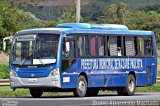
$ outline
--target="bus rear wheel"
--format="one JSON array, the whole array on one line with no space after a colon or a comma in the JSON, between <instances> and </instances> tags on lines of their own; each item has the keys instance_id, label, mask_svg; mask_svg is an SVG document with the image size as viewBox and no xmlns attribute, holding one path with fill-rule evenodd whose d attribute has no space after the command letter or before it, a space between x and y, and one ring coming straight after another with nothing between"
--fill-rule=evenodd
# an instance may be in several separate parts
<instances>
[{"instance_id":1,"label":"bus rear wheel","mask_svg":"<svg viewBox=\"0 0 160 106\"><path fill-rule=\"evenodd\" d=\"M39 89L34 88L30 88L30 93L32 97L37 98L41 97L43 93L43 91Z\"/></svg>"},{"instance_id":2,"label":"bus rear wheel","mask_svg":"<svg viewBox=\"0 0 160 106\"><path fill-rule=\"evenodd\" d=\"M131 74L130 73L127 79L126 86L127 87L123 87L117 88L117 92L119 96L120 94L122 96L123 95L130 96L134 95L136 87L136 83L134 82L136 82L135 77Z\"/></svg>"},{"instance_id":3,"label":"bus rear wheel","mask_svg":"<svg viewBox=\"0 0 160 106\"><path fill-rule=\"evenodd\" d=\"M80 75L78 79L77 87L74 92L73 91L74 96L80 97L84 97L86 95L87 87L87 82L84 76L82 75Z\"/></svg>"}]
</instances>

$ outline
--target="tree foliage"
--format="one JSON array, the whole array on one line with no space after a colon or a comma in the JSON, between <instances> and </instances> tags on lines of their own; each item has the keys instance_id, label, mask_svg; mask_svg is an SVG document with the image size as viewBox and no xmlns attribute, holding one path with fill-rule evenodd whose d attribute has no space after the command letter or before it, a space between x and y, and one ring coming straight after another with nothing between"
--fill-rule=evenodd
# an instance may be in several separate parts
<instances>
[{"instance_id":1,"label":"tree foliage","mask_svg":"<svg viewBox=\"0 0 160 106\"><path fill-rule=\"evenodd\" d=\"M126 9L126 5L124 3L120 3L119 5L112 4L110 5L106 8L106 12L103 14L102 14L100 19L98 23L115 24L123 24L128 26L130 28L128 29L137 30L150 30L155 32L157 37L159 34L160 36L160 14L154 11L146 11L148 12L137 10L131 11L127 11Z\"/></svg>"},{"instance_id":2,"label":"tree foliage","mask_svg":"<svg viewBox=\"0 0 160 106\"><path fill-rule=\"evenodd\" d=\"M101 7L96 2L87 6L87 8L82 6L81 12L82 12L81 22L94 23L113 24L123 24L128 25L129 29L138 30L150 30L155 32L157 36L160 35L160 13L158 13L158 7L156 7L157 11L141 10L127 10L127 5L123 3L116 4L106 5L106 9ZM56 20L48 22L49 21L44 21L37 19L33 14L29 13L23 11L18 8L19 4L18 5L17 0L7 0L9 1L4 0L0 0L0 8L1 6L0 13L0 52L2 49L2 39L7 36L13 35L16 32L23 29L33 28L42 27L52 27L59 23L71 22L75 22L76 21L75 16L76 18L76 10L74 6L65 8L63 12L58 16ZM84 12L85 9L88 12Z\"/></svg>"},{"instance_id":3,"label":"tree foliage","mask_svg":"<svg viewBox=\"0 0 160 106\"><path fill-rule=\"evenodd\" d=\"M76 22L76 8L74 7L68 7L70 8L66 8L61 16L60 15L59 21L62 22Z\"/></svg>"},{"instance_id":4,"label":"tree foliage","mask_svg":"<svg viewBox=\"0 0 160 106\"><path fill-rule=\"evenodd\" d=\"M20 30L28 28L42 27L44 26L42 22L40 20L36 19L31 15L28 13L26 13L21 10L20 10L17 8L18 4L16 0L10 0L12 1L8 0L9 1L4 0L0 0L0 8L1 6L0 13L0 52L2 49L2 40L4 37L13 35L14 33Z\"/></svg>"}]
</instances>

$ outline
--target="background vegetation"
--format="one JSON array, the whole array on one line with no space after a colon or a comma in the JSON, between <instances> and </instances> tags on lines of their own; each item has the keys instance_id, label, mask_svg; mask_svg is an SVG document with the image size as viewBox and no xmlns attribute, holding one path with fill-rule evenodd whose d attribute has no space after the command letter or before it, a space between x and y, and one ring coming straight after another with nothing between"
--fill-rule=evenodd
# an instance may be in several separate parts
<instances>
[{"instance_id":1,"label":"background vegetation","mask_svg":"<svg viewBox=\"0 0 160 106\"><path fill-rule=\"evenodd\" d=\"M116 24L123 24L128 25L129 29L138 30L150 30L155 32L157 39L157 44L159 48L160 46L159 40L158 38L160 34L160 5L158 0L125 0L91 0L91 3L86 5L82 5L81 12L81 22L92 23ZM24 2L17 2L17 0L0 0L0 8L1 6L0 13L0 52L2 49L2 39L5 37L12 35L16 32L21 30L30 28L47 27L52 27L59 23L70 22L75 22L75 8L74 6L64 7L66 6L61 7L47 6L38 6L29 4L27 3L33 1L36 5L37 0L24 0ZM3 74L0 74L0 78L4 78L8 76L2 71L4 70L8 70L8 66L6 65L0 65L0 72ZM4 69L1 68L3 67Z\"/></svg>"},{"instance_id":2,"label":"background vegetation","mask_svg":"<svg viewBox=\"0 0 160 106\"><path fill-rule=\"evenodd\" d=\"M129 29L138 30L150 30L155 32L157 37L157 41L158 41L158 37L160 34L160 5L158 0L105 0L91 0L91 4L83 5L81 9L81 22L91 23L118 24L123 24L128 25ZM20 30L31 28L46 27L52 27L59 23L68 22L75 22L75 7L71 6L67 7L63 6L59 7L49 6L38 6L30 4L27 3L30 1L36 3L37 0L23 0L26 2L17 2L17 0L1 0L0 3L0 8L1 6L0 13L0 52L2 49L2 39L7 36L13 35L16 32ZM160 45L159 42L158 45Z\"/></svg>"},{"instance_id":3,"label":"background vegetation","mask_svg":"<svg viewBox=\"0 0 160 106\"><path fill-rule=\"evenodd\" d=\"M9 66L6 64L0 64L0 79L9 79Z\"/></svg>"},{"instance_id":4,"label":"background vegetation","mask_svg":"<svg viewBox=\"0 0 160 106\"><path fill-rule=\"evenodd\" d=\"M159 48L160 46L159 40L158 38L160 34L160 7L159 0L91 0L91 4L83 5L81 11L81 22L90 23L116 24L123 24L128 25L129 29L138 30L150 30L155 32L157 39L157 43ZM17 2L17 0L0 0L0 8L1 6L0 13L0 51L2 51L2 39L5 37L13 35L16 32L25 29L31 28L48 27L52 27L59 23L68 22L75 22L75 7L71 6L67 7L39 6L35 6L30 4L27 4L27 2L32 1L36 2L38 0L23 0L26 2L21 3ZM13 92L11 88L7 86L0 86L0 96L16 96L29 95L29 91L24 89L16 90L16 92ZM0 79L4 79L9 78L9 66L4 64L0 64ZM158 84L148 87L137 88L137 91L160 91L160 85L158 82ZM46 93L46 95L62 95L62 93ZM160 73L158 73L158 76L160 76ZM67 93L65 94L69 94L71 93Z\"/></svg>"}]
</instances>

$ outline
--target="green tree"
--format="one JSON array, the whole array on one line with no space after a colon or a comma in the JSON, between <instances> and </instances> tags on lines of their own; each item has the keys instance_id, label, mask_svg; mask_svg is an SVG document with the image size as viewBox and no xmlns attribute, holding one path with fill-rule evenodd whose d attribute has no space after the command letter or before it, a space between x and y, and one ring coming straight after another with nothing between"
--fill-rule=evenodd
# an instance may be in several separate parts
<instances>
[{"instance_id":1,"label":"green tree","mask_svg":"<svg viewBox=\"0 0 160 106\"><path fill-rule=\"evenodd\" d=\"M156 13L158 12L151 11L147 12L141 11L131 11L129 12L128 10L127 15L126 25L130 28L128 29L141 30L150 30L155 32L157 36L160 34L160 29L159 31L160 27L160 14Z\"/></svg>"},{"instance_id":2,"label":"green tree","mask_svg":"<svg viewBox=\"0 0 160 106\"><path fill-rule=\"evenodd\" d=\"M117 12L117 17L119 17L119 20L121 24L125 24L126 18L125 20L126 12L126 4L125 4L122 2L121 2L118 7Z\"/></svg>"},{"instance_id":3,"label":"green tree","mask_svg":"<svg viewBox=\"0 0 160 106\"><path fill-rule=\"evenodd\" d=\"M76 22L76 8L74 7L68 7L70 8L66 8L61 16L60 15L59 21L63 23L68 22Z\"/></svg>"},{"instance_id":4,"label":"green tree","mask_svg":"<svg viewBox=\"0 0 160 106\"><path fill-rule=\"evenodd\" d=\"M4 0L0 0L0 8L1 6L0 13L0 52L2 49L2 40L4 37L13 35L14 33L20 30L28 28L43 27L45 24L39 20L35 19L34 17L29 14L22 11L17 8L18 4L16 0L8 1Z\"/></svg>"},{"instance_id":5,"label":"green tree","mask_svg":"<svg viewBox=\"0 0 160 106\"><path fill-rule=\"evenodd\" d=\"M115 24L125 24L126 22L125 23L126 19L126 4L122 3L118 4L120 5L113 4L109 5L106 9L106 10L103 15L102 15L100 19L100 23L104 23Z\"/></svg>"},{"instance_id":6,"label":"green tree","mask_svg":"<svg viewBox=\"0 0 160 106\"><path fill-rule=\"evenodd\" d=\"M117 16L117 6L114 4L109 5L106 9L106 11L103 16L102 16L100 21L102 22L100 23L108 23L112 24L113 23L117 23L117 19L118 21Z\"/></svg>"}]
</instances>

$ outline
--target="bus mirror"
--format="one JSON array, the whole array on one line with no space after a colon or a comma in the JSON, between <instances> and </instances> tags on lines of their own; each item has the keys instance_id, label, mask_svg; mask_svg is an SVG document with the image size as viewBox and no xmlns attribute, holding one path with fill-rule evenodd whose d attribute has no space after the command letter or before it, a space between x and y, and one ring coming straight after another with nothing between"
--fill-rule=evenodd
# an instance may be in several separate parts
<instances>
[{"instance_id":1,"label":"bus mirror","mask_svg":"<svg viewBox=\"0 0 160 106\"><path fill-rule=\"evenodd\" d=\"M6 42L8 39L11 43L13 37L11 36L9 37L5 37L3 40L3 50L6 51Z\"/></svg>"},{"instance_id":2,"label":"bus mirror","mask_svg":"<svg viewBox=\"0 0 160 106\"><path fill-rule=\"evenodd\" d=\"M6 42L7 41L3 40L3 50L6 51Z\"/></svg>"}]
</instances>

